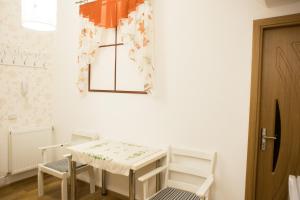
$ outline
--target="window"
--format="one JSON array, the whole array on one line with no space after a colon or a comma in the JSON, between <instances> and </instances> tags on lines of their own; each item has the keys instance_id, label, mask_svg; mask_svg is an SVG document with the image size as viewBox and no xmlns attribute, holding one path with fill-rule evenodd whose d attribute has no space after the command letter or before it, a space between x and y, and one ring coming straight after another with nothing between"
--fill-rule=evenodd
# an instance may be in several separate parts
<instances>
[{"instance_id":1,"label":"window","mask_svg":"<svg viewBox=\"0 0 300 200\"><path fill-rule=\"evenodd\" d=\"M122 43L118 28L115 29L106 29L103 34L103 38L98 50L95 63L89 66L89 82L88 86L90 92L101 92L122 93L143 94L147 94L144 90L143 80L138 71L136 65L128 56L128 46Z\"/></svg>"}]
</instances>

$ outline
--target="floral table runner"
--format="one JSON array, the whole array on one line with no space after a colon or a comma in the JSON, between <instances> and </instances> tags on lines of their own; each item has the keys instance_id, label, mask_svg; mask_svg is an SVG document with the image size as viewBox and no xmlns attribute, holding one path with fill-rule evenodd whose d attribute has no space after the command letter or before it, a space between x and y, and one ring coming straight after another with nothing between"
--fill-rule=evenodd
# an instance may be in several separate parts
<instances>
[{"instance_id":1,"label":"floral table runner","mask_svg":"<svg viewBox=\"0 0 300 200\"><path fill-rule=\"evenodd\" d=\"M83 144L72 146L68 148L72 154L72 160L93 166L93 167L103 169L109 172L123 175L128 176L131 168L134 164L160 151L159 149L153 149L148 147L117 141L105 139L100 139L100 140L89 142Z\"/></svg>"}]
</instances>

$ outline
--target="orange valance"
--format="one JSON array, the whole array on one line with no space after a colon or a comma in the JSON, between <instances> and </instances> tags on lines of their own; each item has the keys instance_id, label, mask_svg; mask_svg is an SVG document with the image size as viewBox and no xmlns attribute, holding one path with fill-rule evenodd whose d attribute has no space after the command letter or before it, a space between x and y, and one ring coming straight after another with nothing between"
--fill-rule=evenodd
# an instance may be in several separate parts
<instances>
[{"instance_id":1,"label":"orange valance","mask_svg":"<svg viewBox=\"0 0 300 200\"><path fill-rule=\"evenodd\" d=\"M89 21L93 22L95 25L100 26L107 28L114 28L118 26L120 22L121 19L127 18L129 13L136 10L136 7L141 4L144 3L144 0L96 0L96 1L80 5L80 15L84 17L89 19Z\"/></svg>"}]
</instances>

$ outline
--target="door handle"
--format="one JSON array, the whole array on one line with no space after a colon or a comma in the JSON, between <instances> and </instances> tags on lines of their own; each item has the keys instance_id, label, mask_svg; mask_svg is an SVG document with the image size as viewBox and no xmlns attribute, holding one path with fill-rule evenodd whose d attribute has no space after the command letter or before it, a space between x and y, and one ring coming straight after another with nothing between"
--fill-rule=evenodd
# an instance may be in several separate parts
<instances>
[{"instance_id":1,"label":"door handle","mask_svg":"<svg viewBox=\"0 0 300 200\"><path fill-rule=\"evenodd\" d=\"M276 140L277 138L278 137L267 136L267 130L266 128L262 128L261 139L261 150L264 151L266 150L266 146L267 140Z\"/></svg>"},{"instance_id":2,"label":"door handle","mask_svg":"<svg viewBox=\"0 0 300 200\"><path fill-rule=\"evenodd\" d=\"M265 139L271 139L276 140L277 138L276 137L266 136L263 135L262 137Z\"/></svg>"}]
</instances>

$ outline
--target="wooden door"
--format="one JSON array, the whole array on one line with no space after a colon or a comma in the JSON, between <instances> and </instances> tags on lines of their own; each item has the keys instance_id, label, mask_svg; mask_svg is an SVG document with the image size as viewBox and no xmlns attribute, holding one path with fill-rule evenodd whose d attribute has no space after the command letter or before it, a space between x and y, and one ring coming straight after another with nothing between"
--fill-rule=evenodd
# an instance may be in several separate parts
<instances>
[{"instance_id":1,"label":"wooden door","mask_svg":"<svg viewBox=\"0 0 300 200\"><path fill-rule=\"evenodd\" d=\"M293 25L264 29L262 40L261 79L261 89L259 115L259 139L257 153L257 166L256 189L255 200L288 200L288 176L291 174L300 175L300 25Z\"/></svg>"}]
</instances>

